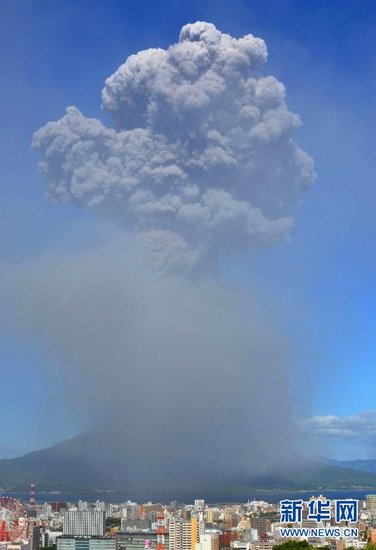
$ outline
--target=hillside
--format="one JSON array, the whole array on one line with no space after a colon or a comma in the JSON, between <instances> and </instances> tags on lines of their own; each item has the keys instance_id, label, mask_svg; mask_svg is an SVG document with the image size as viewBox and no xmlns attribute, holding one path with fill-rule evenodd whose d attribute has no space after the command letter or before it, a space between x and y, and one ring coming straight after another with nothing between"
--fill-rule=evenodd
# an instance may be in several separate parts
<instances>
[{"instance_id":1,"label":"hillside","mask_svg":"<svg viewBox=\"0 0 376 550\"><path fill-rule=\"evenodd\" d=\"M138 489L146 490L127 480L127 457L123 456L119 450L111 447L111 442L92 434L85 434L63 442L46 449L29 453L21 457L0 460L0 485L11 490L27 490L31 481L35 482L40 490L61 490L74 491L100 489L130 490L136 494ZM305 490L344 489L376 489L376 474L347 467L341 463L331 464L312 462L298 465L272 475L236 478L232 481L219 481L215 485L226 491L246 492L251 489L268 490L288 490L292 491ZM168 479L159 479L158 487L149 487L155 493L185 489L170 486L167 491ZM190 490L204 490L210 492L212 488L202 479L194 488L190 483Z\"/></svg>"},{"instance_id":2,"label":"hillside","mask_svg":"<svg viewBox=\"0 0 376 550\"><path fill-rule=\"evenodd\" d=\"M329 459L325 458L323 461L328 464L338 467L350 468L356 470L364 472L372 473L376 473L376 459L359 459L344 461Z\"/></svg>"}]
</instances>

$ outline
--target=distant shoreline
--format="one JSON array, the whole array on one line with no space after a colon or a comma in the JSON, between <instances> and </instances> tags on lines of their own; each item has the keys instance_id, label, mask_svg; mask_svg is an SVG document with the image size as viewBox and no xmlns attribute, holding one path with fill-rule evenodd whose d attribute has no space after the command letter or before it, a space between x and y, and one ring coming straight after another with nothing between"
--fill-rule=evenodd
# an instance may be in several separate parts
<instances>
[{"instance_id":1,"label":"distant shoreline","mask_svg":"<svg viewBox=\"0 0 376 550\"><path fill-rule=\"evenodd\" d=\"M258 490L254 489L247 492L240 491L236 494L235 492L228 493L219 490L215 493L207 491L188 492L180 491L156 494L137 494L130 492L105 490L102 492L98 490L81 492L65 491L45 491L37 492L37 501L41 503L46 502L75 502L82 500L91 502L101 500L110 503L119 503L131 500L139 502L153 502L168 503L175 500L182 502L192 502L196 498L204 498L208 504L227 503L238 503L256 500L265 500L271 503L276 503L285 498L300 498L307 499L314 495L322 494L332 499L344 497L364 500L366 495L376 491L375 487L356 489L327 489L321 488L291 491L279 489ZM20 499L27 502L31 496L28 491L3 491L2 495Z\"/></svg>"}]
</instances>

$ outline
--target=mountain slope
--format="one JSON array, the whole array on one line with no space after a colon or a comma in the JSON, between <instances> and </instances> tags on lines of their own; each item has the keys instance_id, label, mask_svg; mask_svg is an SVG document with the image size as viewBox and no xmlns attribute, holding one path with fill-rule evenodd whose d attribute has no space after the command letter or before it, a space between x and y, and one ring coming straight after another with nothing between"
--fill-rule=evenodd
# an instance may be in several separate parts
<instances>
[{"instance_id":1,"label":"mountain slope","mask_svg":"<svg viewBox=\"0 0 376 550\"><path fill-rule=\"evenodd\" d=\"M132 480L127 478L127 472L130 461L122 452L120 447L114 447L113 435L107 437L92 433L78 436L43 450L29 453L22 457L0 460L0 485L13 490L27 490L31 481L35 482L40 490L82 490L102 489L131 490L134 494L139 490L145 490L138 481L132 484ZM273 475L237 477L232 480L199 480L194 484L186 484L182 478L180 491L189 486L191 490L209 490L220 487L229 491L246 491L250 489L285 490L316 490L333 489L376 488L376 474L346 467L342 464L328 464L315 462L297 464L288 469L281 470ZM156 487L149 487L154 495L176 490L179 484L171 482L170 477L160 475ZM142 460L142 454L135 459Z\"/></svg>"},{"instance_id":2,"label":"mountain slope","mask_svg":"<svg viewBox=\"0 0 376 550\"><path fill-rule=\"evenodd\" d=\"M78 436L43 450L32 452L17 458L0 460L0 484L14 490L23 490L28 487L30 481L35 481L41 489L59 489L63 488L69 489L80 486L95 487L95 473L87 465L92 462L89 458L95 453L90 440L87 436Z\"/></svg>"},{"instance_id":3,"label":"mountain slope","mask_svg":"<svg viewBox=\"0 0 376 550\"><path fill-rule=\"evenodd\" d=\"M325 463L339 467L350 468L359 471L371 473L376 473L376 459L360 459L344 461L324 458L323 460Z\"/></svg>"}]
</instances>

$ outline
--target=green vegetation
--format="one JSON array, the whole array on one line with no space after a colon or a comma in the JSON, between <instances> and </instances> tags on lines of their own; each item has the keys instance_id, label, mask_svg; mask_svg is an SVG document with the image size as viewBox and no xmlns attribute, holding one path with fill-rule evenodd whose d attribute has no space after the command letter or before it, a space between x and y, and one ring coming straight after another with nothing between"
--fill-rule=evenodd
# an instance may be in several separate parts
<instances>
[{"instance_id":1,"label":"green vegetation","mask_svg":"<svg viewBox=\"0 0 376 550\"><path fill-rule=\"evenodd\" d=\"M290 540L283 543L273 546L273 550L275 549L282 550L329 550L330 546L316 546L314 547L309 544L308 541L294 541Z\"/></svg>"},{"instance_id":2,"label":"green vegetation","mask_svg":"<svg viewBox=\"0 0 376 550\"><path fill-rule=\"evenodd\" d=\"M308 541L292 541L290 540L283 543L275 545L272 549L285 550L309 550L312 548L309 544Z\"/></svg>"},{"instance_id":3,"label":"green vegetation","mask_svg":"<svg viewBox=\"0 0 376 550\"><path fill-rule=\"evenodd\" d=\"M107 517L106 520L106 528L110 529L116 527L120 527L121 523L121 519L116 517Z\"/></svg>"}]
</instances>

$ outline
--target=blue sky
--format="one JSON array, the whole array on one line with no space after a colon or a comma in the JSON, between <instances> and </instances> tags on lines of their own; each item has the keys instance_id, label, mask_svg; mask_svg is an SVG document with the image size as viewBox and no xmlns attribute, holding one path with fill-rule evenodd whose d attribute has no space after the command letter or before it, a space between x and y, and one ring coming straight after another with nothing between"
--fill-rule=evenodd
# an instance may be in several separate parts
<instances>
[{"instance_id":1,"label":"blue sky","mask_svg":"<svg viewBox=\"0 0 376 550\"><path fill-rule=\"evenodd\" d=\"M286 84L289 109L300 114L304 124L298 135L299 143L314 157L318 176L316 184L295 211L296 224L290 244L241 257L223 258L221 270L223 280L248 287L268 289L270 303L279 302L280 324L287 326L293 342L293 354L296 371L308 371L313 398L308 415L331 415L345 417L376 408L373 388L376 381L375 306L376 293L375 278L376 258L374 251L376 189L374 184L375 102L376 35L374 31L375 4L371 1L280 0L238 1L109 1L4 0L0 8L0 61L3 78L0 87L1 120L0 139L1 156L0 257L2 262L15 262L40 255L50 247L64 247L65 237L89 215L68 205L57 208L45 199L43 182L36 169L37 157L30 147L32 133L48 121L61 118L67 105L75 105L87 115L107 120L100 107L100 93L105 79L132 53L151 47L165 47L176 40L182 24L199 20L211 21L221 30L238 37L249 32L266 40L269 52L268 71ZM5 332L0 338L0 353L2 368L2 399L4 410L13 411L3 430L3 440L9 441L2 454L14 454L50 444L79 431L74 415L59 397L59 380L41 373L40 365L53 360L42 351L30 346ZM74 244L84 248L89 238L84 233ZM359 455L368 452L359 448Z\"/></svg>"}]
</instances>

